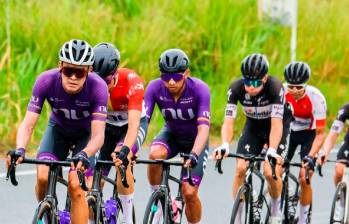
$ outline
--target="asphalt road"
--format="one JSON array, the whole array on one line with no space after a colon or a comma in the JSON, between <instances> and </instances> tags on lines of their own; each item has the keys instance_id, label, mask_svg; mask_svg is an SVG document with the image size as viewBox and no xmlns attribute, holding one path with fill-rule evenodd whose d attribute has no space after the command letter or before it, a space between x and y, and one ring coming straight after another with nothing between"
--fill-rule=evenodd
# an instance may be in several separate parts
<instances>
[{"instance_id":1,"label":"asphalt road","mask_svg":"<svg viewBox=\"0 0 349 224\"><path fill-rule=\"evenodd\" d=\"M20 165L17 170L17 178L20 184L15 187L9 182L5 182L5 168L4 161L0 159L0 223L8 223L25 224L30 222L37 204L34 192L35 180L35 166L26 164ZM206 172L200 188L200 196L203 207L203 212L202 223L207 224L215 223L217 224L229 222L229 218L232 207L232 202L231 193L235 162L233 159L228 159L223 162L224 175L219 175L214 169L214 161L208 161ZM320 177L315 174L312 181L313 187L313 214L312 223L321 224L327 224L329 219L331 203L335 188L333 182L334 164L328 164L323 168L324 177ZM138 165L135 169L136 187L135 200L137 223L141 223L147 201L150 195L150 191L146 176L146 169L145 165ZM58 186L57 190L59 199L61 202L60 207L64 205L66 190L63 186ZM111 196L111 187L106 187L105 192L105 197ZM141 153L140 158L146 158L147 151L145 150ZM174 175L179 174L179 169L172 169ZM298 170L293 168L292 173L297 174ZM298 155L294 159L299 160ZM334 153L331 157L334 157Z\"/></svg>"}]
</instances>

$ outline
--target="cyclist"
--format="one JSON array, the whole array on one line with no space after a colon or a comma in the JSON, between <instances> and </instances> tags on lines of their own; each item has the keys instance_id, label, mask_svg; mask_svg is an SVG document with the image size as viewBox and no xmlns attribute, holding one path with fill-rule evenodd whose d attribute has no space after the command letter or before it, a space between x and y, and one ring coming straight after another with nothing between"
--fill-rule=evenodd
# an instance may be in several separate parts
<instances>
[{"instance_id":1,"label":"cyclist","mask_svg":"<svg viewBox=\"0 0 349 224\"><path fill-rule=\"evenodd\" d=\"M168 159L173 157L180 152L190 153L189 159L185 161L185 167L191 167L194 186L189 185L188 178L184 169L182 169L181 178L183 182L182 189L184 200L186 204L185 214L189 223L200 223L202 208L198 193L199 186L203 176L205 166L204 164L207 159L208 151L208 142L210 119L210 91L206 83L196 78L190 77L189 62L188 56L181 49L168 49L161 54L159 61L159 68L162 78L151 81L148 86L145 93L145 98L146 110L148 121L150 121L152 116L155 104L157 104L165 120L165 125L151 143L149 158L154 160L157 159ZM149 165L148 170L148 178L152 191L158 189L161 179L161 166L157 165Z\"/></svg>"},{"instance_id":2,"label":"cyclist","mask_svg":"<svg viewBox=\"0 0 349 224\"><path fill-rule=\"evenodd\" d=\"M52 69L44 72L38 77L33 88L32 94L25 117L18 130L16 142L16 149L15 153L20 156L16 163L21 162L25 156L25 152L36 124L40 115L45 99L47 100L52 109L49 122L40 145L37 155L37 159L50 160L65 160L69 154L69 150L72 149L73 157L79 161L76 167L73 164L68 176L68 190L72 202L71 213L71 217L72 223L87 223L88 219L88 207L85 197L84 192L80 187L76 170L83 171L89 167L89 160L103 144L105 124L106 119L108 94L107 87L104 81L95 74L91 73L94 60L93 50L87 42L82 40L73 39L63 44L59 53L59 68ZM42 165L38 165L37 170L36 195L39 202L43 199L47 188L49 167ZM11 158L7 158L8 166Z\"/></svg>"},{"instance_id":3,"label":"cyclist","mask_svg":"<svg viewBox=\"0 0 349 224\"><path fill-rule=\"evenodd\" d=\"M321 166L326 162L331 151L334 147L339 135L342 131L344 127L345 122L349 120L349 104L344 104L339 110L336 118L332 124L330 132L326 138L323 146L323 150L319 152L319 157L317 161ZM340 162L340 160L349 160L349 129L344 138L344 140L337 154L337 162L335 166L335 171L334 182L336 186L342 179L346 165ZM345 196L341 194L340 205L336 211L335 215L339 221L344 214Z\"/></svg>"},{"instance_id":4,"label":"cyclist","mask_svg":"<svg viewBox=\"0 0 349 224\"><path fill-rule=\"evenodd\" d=\"M127 68L118 68L120 61L120 53L111 43L100 43L94 47L95 60L94 67L94 71L107 83L109 90L109 95L108 112L104 144L100 151L100 160L114 160L117 166L122 163L126 168L126 178L130 188L126 188L122 185L120 175L117 175L117 188L123 209L124 220L126 224L132 223L132 216L134 192L134 179L131 170L131 166L127 165L133 156L135 156L146 136L147 124L143 100L144 94L144 84L142 79L134 71ZM104 170L102 175L108 175L109 170ZM120 152L117 159L114 152Z\"/></svg>"},{"instance_id":5,"label":"cyclist","mask_svg":"<svg viewBox=\"0 0 349 224\"><path fill-rule=\"evenodd\" d=\"M315 158L323 143L325 138L326 110L326 100L320 91L316 88L307 84L311 74L310 66L304 62L296 62L288 63L284 70L284 77L286 81L287 90L286 95L286 100L292 108L294 120L291 123L291 131L289 141L289 146L287 155L287 159L291 161L294 155L296 148L300 145L300 156L304 166L309 166L310 170L310 177L312 176L315 164ZM311 185L306 183L306 179L305 168L301 168L299 175L301 189L300 196L299 224L310 223L307 219L311 202L312 202L312 189Z\"/></svg>"},{"instance_id":6,"label":"cyclist","mask_svg":"<svg viewBox=\"0 0 349 224\"><path fill-rule=\"evenodd\" d=\"M242 77L231 84L227 93L228 100L226 108L224 122L221 129L222 145L215 149L213 156L218 160L229 153L229 144L233 138L233 134L234 122L237 115L237 103L242 104L243 110L247 118L242 134L238 142L237 149L237 153L241 154L260 155L263 149L267 144L266 159L268 162L264 164L264 174L269 184L268 190L272 199L271 214L271 219L272 223L281 223L281 211L280 206L282 185L281 176L282 170L281 165L283 153L286 148L286 138L288 134L289 124L291 116L287 109L284 99L284 90L282 84L277 78L268 75L269 64L265 55L256 53L249 55L243 59L241 66ZM233 185L233 197L235 201L239 187L243 184L246 172L247 164L243 159L237 159L236 172ZM272 179L272 170L269 161L270 157L277 160L276 170L277 180ZM243 205L239 209L239 215L235 221L237 223L241 223L240 216L242 211ZM260 216L256 214L256 220Z\"/></svg>"}]
</instances>

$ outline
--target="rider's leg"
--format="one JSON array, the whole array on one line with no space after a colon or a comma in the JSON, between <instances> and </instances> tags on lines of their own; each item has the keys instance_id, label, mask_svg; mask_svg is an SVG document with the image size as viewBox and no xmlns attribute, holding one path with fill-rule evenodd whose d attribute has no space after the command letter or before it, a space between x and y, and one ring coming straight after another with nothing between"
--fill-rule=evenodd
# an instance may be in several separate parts
<instances>
[{"instance_id":1,"label":"rider's leg","mask_svg":"<svg viewBox=\"0 0 349 224\"><path fill-rule=\"evenodd\" d=\"M243 185L245 176L246 175L247 163L245 160L241 159L236 159L236 169L234 178L233 183L232 195L234 200L235 200L238 191L241 186Z\"/></svg>"},{"instance_id":2,"label":"rider's leg","mask_svg":"<svg viewBox=\"0 0 349 224\"><path fill-rule=\"evenodd\" d=\"M312 202L312 189L311 184L307 184L306 181L306 176L305 169L301 167L299 176L300 182L301 191L300 194L300 210L299 223L302 224L307 222L308 213ZM310 171L309 176L309 182L313 174L313 171Z\"/></svg>"},{"instance_id":3,"label":"rider's leg","mask_svg":"<svg viewBox=\"0 0 349 224\"><path fill-rule=\"evenodd\" d=\"M185 209L185 213L187 217L188 222L191 223L199 223L201 219L202 207L201 202L199 198L198 191L199 186L192 186L187 182L183 182L182 187L182 191L185 203L186 203Z\"/></svg>"},{"instance_id":4,"label":"rider's leg","mask_svg":"<svg viewBox=\"0 0 349 224\"><path fill-rule=\"evenodd\" d=\"M77 173L77 171L70 171L68 175L68 189L69 195L71 199L71 218L72 224L87 223L88 221L88 205L85 199L85 192L81 189L80 184Z\"/></svg>"},{"instance_id":5,"label":"rider's leg","mask_svg":"<svg viewBox=\"0 0 349 224\"><path fill-rule=\"evenodd\" d=\"M38 201L40 201L44 199L47 189L48 183L48 179L49 167L45 165L37 165L37 180L35 188L36 196Z\"/></svg>"},{"instance_id":6,"label":"rider's leg","mask_svg":"<svg viewBox=\"0 0 349 224\"><path fill-rule=\"evenodd\" d=\"M344 172L344 171L346 167L344 164L340 163L336 163L335 168L334 182L336 186L337 186L339 182L341 182Z\"/></svg>"},{"instance_id":7,"label":"rider's leg","mask_svg":"<svg viewBox=\"0 0 349 224\"><path fill-rule=\"evenodd\" d=\"M271 210L271 216L275 217L276 216L280 216L281 214L281 209L280 205L281 201L282 181L281 176L283 171L281 166L276 164L275 171L277 178L276 180L273 179L272 174L272 170L270 165L269 162L264 162L264 176L265 176L268 183L268 190L271 197L271 205L272 203Z\"/></svg>"}]
</instances>

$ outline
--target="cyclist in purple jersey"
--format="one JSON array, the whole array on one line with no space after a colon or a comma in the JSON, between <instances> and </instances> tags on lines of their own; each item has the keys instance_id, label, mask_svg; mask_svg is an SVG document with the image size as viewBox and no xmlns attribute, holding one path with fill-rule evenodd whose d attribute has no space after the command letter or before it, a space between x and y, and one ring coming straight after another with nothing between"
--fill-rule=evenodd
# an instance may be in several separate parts
<instances>
[{"instance_id":1,"label":"cyclist in purple jersey","mask_svg":"<svg viewBox=\"0 0 349 224\"><path fill-rule=\"evenodd\" d=\"M182 191L186 205L185 212L189 223L199 223L201 219L201 203L198 194L198 189L203 175L208 153L208 142L210 119L210 92L208 86L202 81L196 78L189 77L189 60L186 54L182 50L176 49L169 49L160 55L159 66L161 74L161 79L157 79L150 82L146 90L145 95L146 113L149 122L151 118L155 104L157 104L165 120L165 125L153 141L150 148L149 159L168 159L173 157L180 152L190 153L190 157L185 163L185 167L191 167L193 179L195 186L189 185L184 170L181 173L181 178L183 182ZM153 192L159 187L161 177L161 166L157 165L149 165L148 170L148 178Z\"/></svg>"},{"instance_id":2,"label":"cyclist in purple jersey","mask_svg":"<svg viewBox=\"0 0 349 224\"><path fill-rule=\"evenodd\" d=\"M25 150L29 143L32 133L40 115L43 104L46 99L49 103L52 110L49 123L42 139L37 157L38 159L57 160L65 160L72 149L73 157L79 161L76 167L73 164L68 176L68 190L72 202L71 206L71 217L72 223L87 223L88 219L88 206L84 196L84 192L80 187L76 170L84 170L88 168L90 164L89 160L103 144L104 138L104 133L107 109L108 93L107 86L103 80L95 74L91 73L94 60L94 55L92 49L88 43L82 40L73 39L63 45L60 50L59 55L60 62L58 69L54 69L44 72L37 78L25 117L18 130L16 144L17 148L14 152L21 156L17 161L17 164L21 162L25 155ZM40 164L37 168L37 174L36 195L39 202L43 199L47 188L49 167ZM9 157L6 162L9 166L10 159Z\"/></svg>"}]
</instances>

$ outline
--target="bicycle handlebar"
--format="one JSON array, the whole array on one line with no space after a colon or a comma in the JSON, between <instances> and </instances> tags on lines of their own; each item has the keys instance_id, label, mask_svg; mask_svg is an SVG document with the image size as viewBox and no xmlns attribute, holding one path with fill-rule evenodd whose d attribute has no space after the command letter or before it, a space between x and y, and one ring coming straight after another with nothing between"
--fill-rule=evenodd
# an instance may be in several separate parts
<instances>
[{"instance_id":1,"label":"bicycle handlebar","mask_svg":"<svg viewBox=\"0 0 349 224\"><path fill-rule=\"evenodd\" d=\"M63 161L45 160L41 160L28 158L24 158L22 162L20 163L46 165L51 167L54 166L70 167L71 166L71 162L77 163L79 161L71 160ZM15 173L16 173L16 160L19 158L15 156L11 156L11 161L10 166L7 172L6 178L7 182L10 177L11 183L15 186L19 185L18 184ZM85 191L89 190L88 189L86 185L86 183L84 175L81 171L77 172L81 188Z\"/></svg>"},{"instance_id":2,"label":"bicycle handlebar","mask_svg":"<svg viewBox=\"0 0 349 224\"><path fill-rule=\"evenodd\" d=\"M121 176L121 180L123 185L125 188L129 188L129 185L127 181L126 174L126 170L127 168L123 166L118 166L118 169ZM102 160L98 160L97 159L96 166L100 165L105 166L113 166L115 165L113 161L106 161Z\"/></svg>"},{"instance_id":3,"label":"bicycle handlebar","mask_svg":"<svg viewBox=\"0 0 349 224\"><path fill-rule=\"evenodd\" d=\"M233 158L237 158L242 159L246 161L254 162L259 161L263 161L266 159L263 157L258 157L251 155L247 155L230 153L228 155L220 159L217 159L215 166L215 170L217 170L219 174L223 174L222 163L223 159L226 157Z\"/></svg>"}]
</instances>

